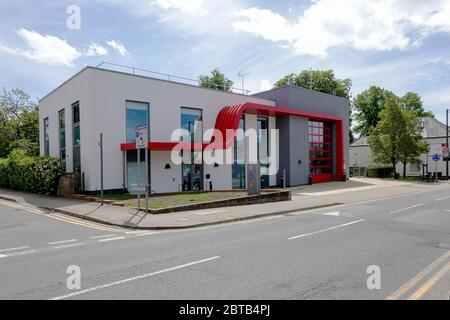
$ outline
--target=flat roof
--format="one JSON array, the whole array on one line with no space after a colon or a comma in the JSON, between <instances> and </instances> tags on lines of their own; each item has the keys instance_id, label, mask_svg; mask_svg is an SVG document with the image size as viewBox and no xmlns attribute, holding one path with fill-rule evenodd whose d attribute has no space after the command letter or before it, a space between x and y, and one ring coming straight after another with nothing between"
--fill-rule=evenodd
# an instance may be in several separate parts
<instances>
[{"instance_id":1,"label":"flat roof","mask_svg":"<svg viewBox=\"0 0 450 320\"><path fill-rule=\"evenodd\" d=\"M207 90L221 93L222 94L227 94L241 96L245 97L249 97L263 101L267 101L274 102L273 100L259 97L252 95L247 95L238 93L223 91L215 89L203 87L191 84L163 79L142 75L136 74L120 71L102 68L90 66L86 66L47 94L43 98L39 99L39 103L45 99L56 91L62 87L67 83L82 73L87 70L90 69L97 71L108 72L128 76L141 78L151 80L163 82L182 86L186 86L203 90Z\"/></svg>"},{"instance_id":2,"label":"flat roof","mask_svg":"<svg viewBox=\"0 0 450 320\"><path fill-rule=\"evenodd\" d=\"M302 87L289 84L278 88L275 88L268 90L256 93L257 94L252 94L252 96L258 96L258 95L272 92L282 90L288 90L291 88L295 90L302 90L310 93L327 96L327 97L341 99L341 100L345 100L346 102L350 102L350 99L345 98L330 94L325 93L318 91Z\"/></svg>"}]
</instances>

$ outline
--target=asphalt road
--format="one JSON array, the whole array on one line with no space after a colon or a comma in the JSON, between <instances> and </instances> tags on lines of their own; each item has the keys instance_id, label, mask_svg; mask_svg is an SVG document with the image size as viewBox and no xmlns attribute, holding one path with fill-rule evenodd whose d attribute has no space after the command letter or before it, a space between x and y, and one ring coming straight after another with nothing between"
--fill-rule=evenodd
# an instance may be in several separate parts
<instances>
[{"instance_id":1,"label":"asphalt road","mask_svg":"<svg viewBox=\"0 0 450 320\"><path fill-rule=\"evenodd\" d=\"M0 299L447 299L450 295L450 188L445 185L436 190L295 214L192 230L156 232L136 232L89 223L0 200ZM66 285L68 267L76 265L81 269L81 290L69 290ZM379 270L381 288L368 289L367 282L369 277L378 275ZM377 271L369 274L368 269Z\"/></svg>"}]
</instances>

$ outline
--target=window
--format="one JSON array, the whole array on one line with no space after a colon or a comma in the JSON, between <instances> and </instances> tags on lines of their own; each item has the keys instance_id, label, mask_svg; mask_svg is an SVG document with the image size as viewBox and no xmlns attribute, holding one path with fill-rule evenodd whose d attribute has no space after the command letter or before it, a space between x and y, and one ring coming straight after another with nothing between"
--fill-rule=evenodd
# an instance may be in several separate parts
<instances>
[{"instance_id":1,"label":"window","mask_svg":"<svg viewBox=\"0 0 450 320\"><path fill-rule=\"evenodd\" d=\"M134 143L136 140L136 128L145 126L149 127L149 104L147 103L130 101L126 101L126 143Z\"/></svg>"},{"instance_id":2,"label":"window","mask_svg":"<svg viewBox=\"0 0 450 320\"><path fill-rule=\"evenodd\" d=\"M73 105L73 132L74 130L73 138L73 142L74 146L79 146L81 141L80 122L80 111L79 104L78 102Z\"/></svg>"},{"instance_id":3,"label":"window","mask_svg":"<svg viewBox=\"0 0 450 320\"><path fill-rule=\"evenodd\" d=\"M269 153L268 149L269 145L268 126L268 118L264 117L259 117L257 120L257 126L258 148L258 159L260 166L261 188L269 188L269 178L268 174L269 162Z\"/></svg>"},{"instance_id":4,"label":"window","mask_svg":"<svg viewBox=\"0 0 450 320\"><path fill-rule=\"evenodd\" d=\"M239 130L237 131L233 151L234 161L232 167L232 185L233 189L245 189L246 186L245 167L246 143L245 145L245 118L241 117L239 124Z\"/></svg>"},{"instance_id":5,"label":"window","mask_svg":"<svg viewBox=\"0 0 450 320\"><path fill-rule=\"evenodd\" d=\"M61 161L61 163L65 170L66 166L66 151L65 122L65 111L64 109L58 112L59 119L59 153Z\"/></svg>"},{"instance_id":6,"label":"window","mask_svg":"<svg viewBox=\"0 0 450 320\"><path fill-rule=\"evenodd\" d=\"M72 106L72 117L73 125L72 123L73 141L73 169L75 173L81 173L81 145L80 118L80 106L79 102L75 102Z\"/></svg>"},{"instance_id":7,"label":"window","mask_svg":"<svg viewBox=\"0 0 450 320\"><path fill-rule=\"evenodd\" d=\"M192 150L183 150L182 155L183 162L182 169L182 185L183 191L199 190L203 190L203 155L202 150L198 151ZM181 141L188 142L198 145L203 145L203 133L202 110L198 109L181 107L181 129L187 130L187 135L181 137Z\"/></svg>"},{"instance_id":8,"label":"window","mask_svg":"<svg viewBox=\"0 0 450 320\"><path fill-rule=\"evenodd\" d=\"M129 150L126 154L127 176L127 187L129 192L135 192L136 186L145 186L150 179L150 163L149 150L140 149L140 151L136 150ZM145 126L149 128L150 119L149 118L149 103L133 101L126 101L125 105L126 113L126 143L136 143L136 129ZM147 151L148 161L148 179L146 179L145 170L145 151ZM138 151L140 163L138 166Z\"/></svg>"},{"instance_id":9,"label":"window","mask_svg":"<svg viewBox=\"0 0 450 320\"><path fill-rule=\"evenodd\" d=\"M50 155L50 151L49 134L49 119L47 116L44 120L44 156L48 156Z\"/></svg>"}]
</instances>

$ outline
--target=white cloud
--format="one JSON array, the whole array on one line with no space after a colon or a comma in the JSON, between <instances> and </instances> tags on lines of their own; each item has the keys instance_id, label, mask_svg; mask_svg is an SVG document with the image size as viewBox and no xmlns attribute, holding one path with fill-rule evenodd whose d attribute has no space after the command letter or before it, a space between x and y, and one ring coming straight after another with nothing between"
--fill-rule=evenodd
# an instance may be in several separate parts
<instances>
[{"instance_id":1,"label":"white cloud","mask_svg":"<svg viewBox=\"0 0 450 320\"><path fill-rule=\"evenodd\" d=\"M128 51L120 41L112 40L108 41L107 40L107 44L112 48L118 52L121 56L125 56L129 54L129 52Z\"/></svg>"},{"instance_id":2,"label":"white cloud","mask_svg":"<svg viewBox=\"0 0 450 320\"><path fill-rule=\"evenodd\" d=\"M418 45L423 38L435 32L450 32L450 0L431 0L427 1L415 0L315 0L296 21L289 21L284 17L270 10L255 7L241 10L236 13L237 20L233 25L235 30L256 34L268 40L286 42L299 54L306 54L324 57L331 48L344 45L360 50L375 50L384 51L396 49L404 49L414 45Z\"/></svg>"},{"instance_id":3,"label":"white cloud","mask_svg":"<svg viewBox=\"0 0 450 320\"><path fill-rule=\"evenodd\" d=\"M10 54L18 54L17 50L10 48L0 43L0 52L2 52Z\"/></svg>"},{"instance_id":4,"label":"white cloud","mask_svg":"<svg viewBox=\"0 0 450 320\"><path fill-rule=\"evenodd\" d=\"M273 88L273 87L269 80L262 80L259 82L258 89L260 92L267 91Z\"/></svg>"},{"instance_id":5,"label":"white cloud","mask_svg":"<svg viewBox=\"0 0 450 320\"><path fill-rule=\"evenodd\" d=\"M17 33L20 38L27 44L30 49L28 50L22 51L10 49L10 53L16 53L38 62L54 66L59 66L63 65L73 67L73 62L81 56L77 49L69 45L66 41L54 36L42 35L34 31L24 29L20 29Z\"/></svg>"},{"instance_id":6,"label":"white cloud","mask_svg":"<svg viewBox=\"0 0 450 320\"><path fill-rule=\"evenodd\" d=\"M88 47L85 53L88 56L92 56L90 57L97 56L103 56L108 55L108 49L101 45L97 43L93 42Z\"/></svg>"},{"instance_id":7,"label":"white cloud","mask_svg":"<svg viewBox=\"0 0 450 320\"><path fill-rule=\"evenodd\" d=\"M178 9L185 12L192 14L203 15L208 13L204 6L205 6L205 0L155 0L151 3L164 9Z\"/></svg>"}]
</instances>

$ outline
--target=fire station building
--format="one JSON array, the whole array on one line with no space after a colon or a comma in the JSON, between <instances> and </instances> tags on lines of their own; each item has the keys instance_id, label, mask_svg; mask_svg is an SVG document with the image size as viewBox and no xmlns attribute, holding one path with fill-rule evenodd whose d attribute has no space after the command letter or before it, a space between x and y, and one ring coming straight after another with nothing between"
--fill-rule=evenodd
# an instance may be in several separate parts
<instances>
[{"instance_id":1,"label":"fire station building","mask_svg":"<svg viewBox=\"0 0 450 320\"><path fill-rule=\"evenodd\" d=\"M104 190L111 193L133 192L134 186L143 184L148 179L152 190L158 193L199 190L246 189L246 166L249 160L248 140L241 134L235 134L232 141L224 141L222 149L232 149L232 163L218 164L206 164L201 155L213 139L204 134L211 128L220 132L255 129L257 133L257 147L261 188L282 187L284 176L286 186L293 186L331 181L341 181L345 178L349 152L348 136L350 102L345 99L293 86L288 86L252 95L246 95L219 91L182 83L100 68L86 67L39 101L40 124L40 152L42 156L59 157L67 172L79 173L81 190L90 193L99 192L101 185L99 135L103 135ZM172 150L180 141L173 141L173 131L183 129L194 137L194 149L183 153L183 159L192 159L178 164L172 161ZM148 144L146 149L136 149L136 129L148 127ZM271 129L278 129L279 139L276 149L272 148ZM269 161L275 161L279 170L275 173L268 171ZM138 169L138 159L147 159L148 168Z\"/></svg>"}]
</instances>

